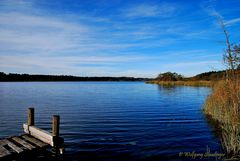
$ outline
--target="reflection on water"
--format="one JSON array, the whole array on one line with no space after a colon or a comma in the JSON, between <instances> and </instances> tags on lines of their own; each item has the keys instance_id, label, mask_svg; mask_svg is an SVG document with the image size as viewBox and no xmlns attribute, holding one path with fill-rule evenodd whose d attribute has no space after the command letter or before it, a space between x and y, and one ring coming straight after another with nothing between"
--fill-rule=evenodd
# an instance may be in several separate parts
<instances>
[{"instance_id":1,"label":"reflection on water","mask_svg":"<svg viewBox=\"0 0 240 161\"><path fill-rule=\"evenodd\" d=\"M176 91L178 87L176 86L161 85L157 85L158 89L160 94L170 94L175 92L175 89Z\"/></svg>"},{"instance_id":2,"label":"reflection on water","mask_svg":"<svg viewBox=\"0 0 240 161\"><path fill-rule=\"evenodd\" d=\"M220 139L221 141L222 133L220 125L221 127L221 125L218 121L213 119L210 115L205 115L205 118L209 126L215 137Z\"/></svg>"},{"instance_id":3,"label":"reflection on water","mask_svg":"<svg viewBox=\"0 0 240 161\"><path fill-rule=\"evenodd\" d=\"M67 151L64 157L65 160L106 160L111 161L124 160L179 160L179 152L205 152L207 145L213 151L220 151L221 149L218 141L212 132L202 113L201 108L205 100L211 89L204 87L166 87L140 82L41 82L43 83L0 83L0 137L22 133L21 128L27 117L26 110L29 106L34 106L36 110L36 125L50 131L49 123L50 125L51 115L58 114L61 116L61 127L60 132L65 139Z\"/></svg>"}]
</instances>

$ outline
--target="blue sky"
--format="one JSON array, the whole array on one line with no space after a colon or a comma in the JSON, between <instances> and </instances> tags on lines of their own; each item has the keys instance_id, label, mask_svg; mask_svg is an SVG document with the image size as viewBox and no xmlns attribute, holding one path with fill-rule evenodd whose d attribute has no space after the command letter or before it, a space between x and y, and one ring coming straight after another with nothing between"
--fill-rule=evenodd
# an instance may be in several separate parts
<instances>
[{"instance_id":1,"label":"blue sky","mask_svg":"<svg viewBox=\"0 0 240 161\"><path fill-rule=\"evenodd\" d=\"M239 43L240 15L240 0L146 0L50 0L0 0L0 71L8 73L53 74L58 74L84 76L123 76L146 77L155 77L160 73L169 71L181 73L186 76L191 76L203 72L213 70L220 70L224 68L222 60L223 51L225 47L223 32L219 26L216 16L222 17L229 33L232 42Z\"/></svg>"}]
</instances>

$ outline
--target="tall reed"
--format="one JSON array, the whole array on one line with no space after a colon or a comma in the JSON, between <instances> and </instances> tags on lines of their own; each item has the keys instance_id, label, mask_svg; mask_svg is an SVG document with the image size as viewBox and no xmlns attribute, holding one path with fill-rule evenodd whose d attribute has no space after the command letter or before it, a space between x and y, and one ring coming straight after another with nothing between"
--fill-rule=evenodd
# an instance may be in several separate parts
<instances>
[{"instance_id":1,"label":"tall reed","mask_svg":"<svg viewBox=\"0 0 240 161\"><path fill-rule=\"evenodd\" d=\"M219 123L221 130L220 128L221 134L221 140L222 146L226 153L229 157L235 157L240 158L240 103L240 83L237 79L233 79L231 80L223 80L218 82L214 85L212 94L208 97L204 106L204 112Z\"/></svg>"}]
</instances>

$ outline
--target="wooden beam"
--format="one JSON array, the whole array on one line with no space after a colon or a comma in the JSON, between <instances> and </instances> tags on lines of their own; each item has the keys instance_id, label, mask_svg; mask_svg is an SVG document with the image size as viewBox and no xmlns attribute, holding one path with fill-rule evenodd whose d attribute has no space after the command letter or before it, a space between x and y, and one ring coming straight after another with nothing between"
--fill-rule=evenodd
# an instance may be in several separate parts
<instances>
[{"instance_id":1,"label":"wooden beam","mask_svg":"<svg viewBox=\"0 0 240 161\"><path fill-rule=\"evenodd\" d=\"M34 126L28 126L27 124L23 124L24 130L25 132L34 137L44 142L45 143L50 144L52 146L54 145L53 141L53 137L50 133L46 131L41 129Z\"/></svg>"},{"instance_id":2,"label":"wooden beam","mask_svg":"<svg viewBox=\"0 0 240 161\"><path fill-rule=\"evenodd\" d=\"M63 138L59 137L59 132L60 116L58 115L54 115L52 121L52 133L50 133L46 131L36 127L37 126L33 126L34 124L34 108L29 108L28 117L28 124L23 124L24 132L30 135L31 136L35 137L35 138L40 140L52 146L53 147L62 145L64 141Z\"/></svg>"}]
</instances>

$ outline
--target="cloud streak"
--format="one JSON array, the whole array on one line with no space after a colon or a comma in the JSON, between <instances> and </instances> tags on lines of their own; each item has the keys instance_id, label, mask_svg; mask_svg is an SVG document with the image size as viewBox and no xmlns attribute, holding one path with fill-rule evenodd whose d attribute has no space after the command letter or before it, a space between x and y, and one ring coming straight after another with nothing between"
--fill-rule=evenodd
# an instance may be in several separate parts
<instances>
[{"instance_id":1,"label":"cloud streak","mask_svg":"<svg viewBox=\"0 0 240 161\"><path fill-rule=\"evenodd\" d=\"M129 18L139 18L156 17L167 17L172 16L172 15L176 10L176 6L173 4L166 3L162 3L157 5L155 4L152 5L148 4L138 4L131 7L127 8L123 11L124 15Z\"/></svg>"},{"instance_id":2,"label":"cloud streak","mask_svg":"<svg viewBox=\"0 0 240 161\"><path fill-rule=\"evenodd\" d=\"M79 42L80 40L84 41L84 35L89 32L89 28L79 24L75 24L47 16L43 16L29 15L21 13L15 13L9 12L11 13L0 13L0 26L1 24L0 33L1 34L0 41L0 45L6 50L22 51L37 52L35 51L43 52L50 51L55 52L61 50L70 49L75 47L77 45L74 42L78 36L81 35L81 38L77 38Z\"/></svg>"},{"instance_id":3,"label":"cloud streak","mask_svg":"<svg viewBox=\"0 0 240 161\"><path fill-rule=\"evenodd\" d=\"M124 72L115 67L120 64L127 63L133 63L141 61L151 60L151 57L139 56L138 57L134 56L108 56L94 57L84 56L58 57L54 57L48 56L50 57L30 56L1 56L0 63L0 68L5 70L7 72L11 72L7 70L16 69L12 72L24 73L23 72L35 74L37 73L44 74L61 74L65 73L74 75L85 76L96 76L96 73L98 73L97 76L112 76L110 75L117 76L121 75L124 76L143 76L143 74L137 70L125 70L128 72Z\"/></svg>"},{"instance_id":4,"label":"cloud streak","mask_svg":"<svg viewBox=\"0 0 240 161\"><path fill-rule=\"evenodd\" d=\"M240 23L240 18L237 18L229 20L224 23L225 25L229 26L233 25L237 23Z\"/></svg>"}]
</instances>

